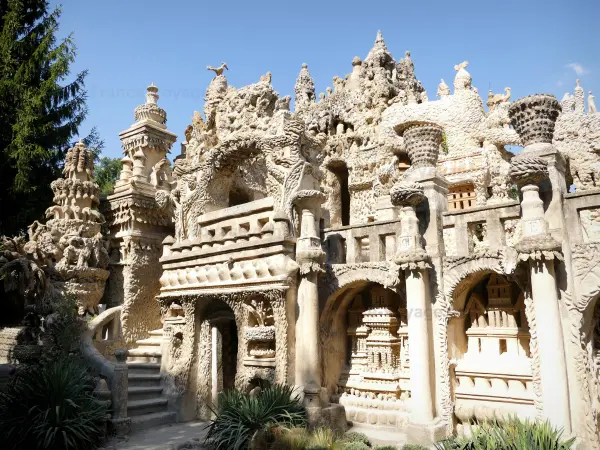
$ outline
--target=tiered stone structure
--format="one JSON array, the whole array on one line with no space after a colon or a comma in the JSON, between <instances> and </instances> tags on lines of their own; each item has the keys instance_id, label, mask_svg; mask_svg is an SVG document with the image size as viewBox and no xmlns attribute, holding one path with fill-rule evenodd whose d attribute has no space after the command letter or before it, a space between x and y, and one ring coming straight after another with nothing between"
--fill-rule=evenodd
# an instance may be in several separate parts
<instances>
[{"instance_id":1,"label":"tiered stone structure","mask_svg":"<svg viewBox=\"0 0 600 450\"><path fill-rule=\"evenodd\" d=\"M296 385L302 393L312 424L346 428L346 421L402 432L409 441L426 444L451 433L468 434L483 420L517 416L544 419L578 437L582 449L600 449L600 330L600 187L600 117L591 98L587 113L581 85L560 102L546 94L511 101L510 87L502 94L488 93L487 110L464 63L456 64L453 89L442 80L432 101L418 79L410 52L396 62L379 33L367 57L353 59L349 76L336 76L326 94L317 94L307 64L303 64L294 87L295 109L272 88L270 71L253 84L238 89L228 85L225 62L218 67L206 93L203 116L195 112L172 171L166 154L176 138L165 128L166 114L157 104L157 87L149 86L146 103L136 109L136 124L121 134L125 153L120 181L105 203L112 261L105 299L113 308L110 316L121 328L132 357L159 371L163 396L154 403L170 411L164 416L140 415L131 426L141 427L167 420L209 419L209 405L225 387L253 390L261 379ZM515 157L505 146L524 146ZM128 415L138 410L139 402L127 406Z\"/></svg>"},{"instance_id":2,"label":"tiered stone structure","mask_svg":"<svg viewBox=\"0 0 600 450\"><path fill-rule=\"evenodd\" d=\"M166 128L167 114L158 104L158 88L152 84L147 88L146 102L134 109L135 123L119 135L123 148L122 169L113 194L109 195L103 206L103 210L108 222L110 244L111 274L107 287L106 303L108 307L122 305L121 319L123 326L125 341L131 343L146 336L152 330L162 327L159 306L155 299L159 292L161 270L159 259L162 253L162 241L169 234L173 233L173 219L154 198L158 189L169 193L175 185L167 155L177 137Z\"/></svg>"}]
</instances>

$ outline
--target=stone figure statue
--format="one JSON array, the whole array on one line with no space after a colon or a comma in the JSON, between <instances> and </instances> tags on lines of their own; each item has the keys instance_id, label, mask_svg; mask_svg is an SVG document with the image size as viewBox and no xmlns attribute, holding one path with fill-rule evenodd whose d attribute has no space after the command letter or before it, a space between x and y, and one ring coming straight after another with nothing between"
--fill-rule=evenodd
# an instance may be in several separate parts
<instances>
[{"instance_id":1,"label":"stone figure statue","mask_svg":"<svg viewBox=\"0 0 600 450\"><path fill-rule=\"evenodd\" d=\"M592 93L592 91L589 91L588 96L588 111L590 114L595 113L597 112L597 108L595 104L595 97Z\"/></svg>"},{"instance_id":2,"label":"stone figure statue","mask_svg":"<svg viewBox=\"0 0 600 450\"><path fill-rule=\"evenodd\" d=\"M211 66L207 66L207 70L215 72L216 76L221 76L226 68L228 71L229 69L226 63L224 62L222 62L220 66L216 68Z\"/></svg>"}]
</instances>

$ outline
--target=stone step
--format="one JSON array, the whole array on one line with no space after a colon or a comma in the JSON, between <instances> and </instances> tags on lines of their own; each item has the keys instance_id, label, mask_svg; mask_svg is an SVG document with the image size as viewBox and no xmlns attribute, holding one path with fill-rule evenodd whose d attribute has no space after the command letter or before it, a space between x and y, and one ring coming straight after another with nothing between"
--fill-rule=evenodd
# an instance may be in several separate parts
<instances>
[{"instance_id":1,"label":"stone step","mask_svg":"<svg viewBox=\"0 0 600 450\"><path fill-rule=\"evenodd\" d=\"M135 432L163 425L174 423L176 419L176 415L175 412L159 412L157 413L147 414L131 417L131 432Z\"/></svg>"},{"instance_id":2,"label":"stone step","mask_svg":"<svg viewBox=\"0 0 600 450\"><path fill-rule=\"evenodd\" d=\"M156 387L160 386L161 380L161 374L144 374L128 373L128 387Z\"/></svg>"},{"instance_id":3,"label":"stone step","mask_svg":"<svg viewBox=\"0 0 600 450\"><path fill-rule=\"evenodd\" d=\"M166 409L168 401L167 398L159 397L149 399L128 401L127 406L128 417L138 416L148 414L159 412L164 412Z\"/></svg>"},{"instance_id":4,"label":"stone step","mask_svg":"<svg viewBox=\"0 0 600 450\"><path fill-rule=\"evenodd\" d=\"M141 348L135 348L130 350L129 351L128 362L139 362L160 363L161 353L160 351L155 349Z\"/></svg>"},{"instance_id":5,"label":"stone step","mask_svg":"<svg viewBox=\"0 0 600 450\"><path fill-rule=\"evenodd\" d=\"M136 346L140 347L144 346L157 347L161 346L162 342L162 337L158 337L154 336L146 339L141 339L136 341Z\"/></svg>"},{"instance_id":6,"label":"stone step","mask_svg":"<svg viewBox=\"0 0 600 450\"><path fill-rule=\"evenodd\" d=\"M137 386L133 387L128 387L128 402L132 401L141 400L153 399L158 398L162 395L163 388L159 386Z\"/></svg>"},{"instance_id":7,"label":"stone step","mask_svg":"<svg viewBox=\"0 0 600 450\"><path fill-rule=\"evenodd\" d=\"M156 329L158 330L153 330L148 333L152 336L156 336L161 337L164 335L163 330L164 329Z\"/></svg>"},{"instance_id":8,"label":"stone step","mask_svg":"<svg viewBox=\"0 0 600 450\"><path fill-rule=\"evenodd\" d=\"M128 373L141 374L159 374L161 365L157 363L137 362L133 361L131 362L127 362L128 369Z\"/></svg>"}]
</instances>

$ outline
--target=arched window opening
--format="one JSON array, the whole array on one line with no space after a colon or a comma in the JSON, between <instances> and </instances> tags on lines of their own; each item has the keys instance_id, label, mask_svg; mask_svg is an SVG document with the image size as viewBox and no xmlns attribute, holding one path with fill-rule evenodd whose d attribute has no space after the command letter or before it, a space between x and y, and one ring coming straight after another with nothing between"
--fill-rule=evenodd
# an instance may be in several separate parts
<instances>
[{"instance_id":1,"label":"arched window opening","mask_svg":"<svg viewBox=\"0 0 600 450\"><path fill-rule=\"evenodd\" d=\"M341 224L343 226L350 224L350 195L348 182L349 178L349 172L347 167L344 163L330 168L330 171L335 175L339 188L339 199L337 200L340 208Z\"/></svg>"}]
</instances>

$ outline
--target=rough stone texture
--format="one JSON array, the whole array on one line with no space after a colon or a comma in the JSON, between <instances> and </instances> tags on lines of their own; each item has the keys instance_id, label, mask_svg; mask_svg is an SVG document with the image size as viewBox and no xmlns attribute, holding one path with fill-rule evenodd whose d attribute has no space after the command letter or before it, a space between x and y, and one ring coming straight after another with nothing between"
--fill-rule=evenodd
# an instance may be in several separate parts
<instances>
[{"instance_id":1,"label":"rough stone texture","mask_svg":"<svg viewBox=\"0 0 600 450\"><path fill-rule=\"evenodd\" d=\"M521 137L522 141L525 146L536 143L551 143L553 136L556 121L562 109L559 103L554 96L548 95L532 95L518 100L511 105L508 110L511 123Z\"/></svg>"},{"instance_id":2,"label":"rough stone texture","mask_svg":"<svg viewBox=\"0 0 600 450\"><path fill-rule=\"evenodd\" d=\"M210 417L209 405L225 386L251 390L261 379L299 385L315 426L324 423L345 427L344 418L360 424L401 431L425 444L444 433L469 433L476 422L513 415L543 418L579 437L583 448L600 449L599 426L600 308L599 212L600 189L596 189L600 123L591 98L587 114L581 86L559 104L552 96L537 95L511 102L509 87L504 94L488 93L487 112L464 62L456 65L452 90L442 79L436 100L430 101L416 75L410 52L396 62L380 34L365 59L354 58L350 75L335 78L327 94L316 95L307 64L302 66L295 87L295 111L290 111L290 99L273 91L270 71L248 87L234 88L226 80L227 64L208 68L216 73L205 94L204 117L195 112L172 170L165 155L176 138L165 127L166 113L158 105L157 87L149 86L146 103L135 110L136 123L121 134L124 149L123 168L114 193L104 206L109 228L111 267L106 304L121 305L123 334L132 343L162 324L161 371L170 409L182 420ZM62 217L64 228L97 216L89 210L86 217ZM513 157L504 145L526 145L521 155ZM51 235L37 244L52 255ZM81 183L81 191L93 196L94 188ZM567 193L572 178L578 192ZM513 182L521 190L517 202ZM86 224L84 234L96 229Z\"/></svg>"}]
</instances>

